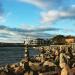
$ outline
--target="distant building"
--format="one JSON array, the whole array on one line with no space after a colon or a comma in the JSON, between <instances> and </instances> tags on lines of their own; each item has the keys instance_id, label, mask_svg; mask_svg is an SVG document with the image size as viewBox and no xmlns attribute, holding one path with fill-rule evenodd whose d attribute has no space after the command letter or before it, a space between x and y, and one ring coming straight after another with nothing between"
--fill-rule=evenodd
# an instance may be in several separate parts
<instances>
[{"instance_id":1,"label":"distant building","mask_svg":"<svg viewBox=\"0 0 75 75\"><path fill-rule=\"evenodd\" d=\"M70 44L75 42L75 37L71 36L67 36L66 38L65 36L65 40L67 44Z\"/></svg>"},{"instance_id":2,"label":"distant building","mask_svg":"<svg viewBox=\"0 0 75 75\"><path fill-rule=\"evenodd\" d=\"M45 44L45 40L44 39L36 38L38 39L30 40L30 44L34 45L38 45Z\"/></svg>"}]
</instances>

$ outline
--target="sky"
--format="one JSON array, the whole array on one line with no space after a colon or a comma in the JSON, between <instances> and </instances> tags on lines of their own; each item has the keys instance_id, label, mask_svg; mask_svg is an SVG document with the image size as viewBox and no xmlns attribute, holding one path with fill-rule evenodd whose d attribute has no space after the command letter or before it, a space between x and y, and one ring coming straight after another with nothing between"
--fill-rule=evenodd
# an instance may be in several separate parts
<instances>
[{"instance_id":1,"label":"sky","mask_svg":"<svg viewBox=\"0 0 75 75\"><path fill-rule=\"evenodd\" d=\"M48 38L52 37L56 35L71 35L75 36L75 0L0 0L0 42L22 42L26 39L29 38L27 39L34 38Z\"/></svg>"}]
</instances>

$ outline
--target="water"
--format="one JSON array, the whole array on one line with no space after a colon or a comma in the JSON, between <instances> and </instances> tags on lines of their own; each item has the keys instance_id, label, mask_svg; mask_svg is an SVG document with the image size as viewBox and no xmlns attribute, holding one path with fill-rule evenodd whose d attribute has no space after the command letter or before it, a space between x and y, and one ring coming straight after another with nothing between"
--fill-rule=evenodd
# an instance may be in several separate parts
<instances>
[{"instance_id":1,"label":"water","mask_svg":"<svg viewBox=\"0 0 75 75\"><path fill-rule=\"evenodd\" d=\"M24 48L22 47L0 47L0 65L11 64L11 63L15 63L19 62L23 57L24 59ZM32 56L37 55L39 52L36 50L32 48L30 48L29 51L29 55Z\"/></svg>"}]
</instances>

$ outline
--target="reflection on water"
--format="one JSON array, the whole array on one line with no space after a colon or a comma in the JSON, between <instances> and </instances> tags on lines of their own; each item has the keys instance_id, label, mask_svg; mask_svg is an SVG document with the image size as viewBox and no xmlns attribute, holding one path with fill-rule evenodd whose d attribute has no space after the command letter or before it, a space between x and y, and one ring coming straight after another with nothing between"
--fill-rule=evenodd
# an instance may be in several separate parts
<instances>
[{"instance_id":1,"label":"reflection on water","mask_svg":"<svg viewBox=\"0 0 75 75\"><path fill-rule=\"evenodd\" d=\"M19 62L23 57L24 59L24 49L26 48L20 47L0 47L0 65L4 64L2 65L7 64ZM30 56L38 54L39 52L31 48L29 50L29 54Z\"/></svg>"}]
</instances>

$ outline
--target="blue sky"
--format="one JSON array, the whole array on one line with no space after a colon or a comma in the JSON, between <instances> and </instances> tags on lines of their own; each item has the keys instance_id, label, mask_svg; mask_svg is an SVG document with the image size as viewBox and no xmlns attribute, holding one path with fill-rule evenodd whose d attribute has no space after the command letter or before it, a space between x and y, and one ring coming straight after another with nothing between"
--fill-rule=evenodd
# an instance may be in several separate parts
<instances>
[{"instance_id":1,"label":"blue sky","mask_svg":"<svg viewBox=\"0 0 75 75\"><path fill-rule=\"evenodd\" d=\"M23 42L27 37L30 38L47 38L52 37L52 36L61 34L62 35L74 35L75 37L75 0L0 0L0 41L3 42Z\"/></svg>"}]
</instances>

